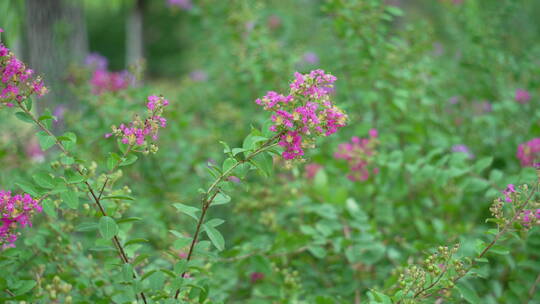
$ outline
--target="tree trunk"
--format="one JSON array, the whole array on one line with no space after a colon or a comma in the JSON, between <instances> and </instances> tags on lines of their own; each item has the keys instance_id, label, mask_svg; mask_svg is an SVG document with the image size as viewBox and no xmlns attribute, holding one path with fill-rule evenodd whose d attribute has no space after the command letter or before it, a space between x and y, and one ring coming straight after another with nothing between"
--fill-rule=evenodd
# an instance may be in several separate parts
<instances>
[{"instance_id":1,"label":"tree trunk","mask_svg":"<svg viewBox=\"0 0 540 304\"><path fill-rule=\"evenodd\" d=\"M82 2L77 0L26 0L26 34L28 50L28 62L31 68L44 77L44 82L50 90L37 105L41 107L46 106L53 108L60 105L75 106L73 98L66 83L68 78L67 71L70 64L82 63L88 51L88 44Z\"/></svg>"},{"instance_id":2,"label":"tree trunk","mask_svg":"<svg viewBox=\"0 0 540 304\"><path fill-rule=\"evenodd\" d=\"M127 67L135 65L140 64L144 57L144 50L143 27L143 16L145 1L143 0L136 0L134 5L128 17L126 24L126 63Z\"/></svg>"}]
</instances>

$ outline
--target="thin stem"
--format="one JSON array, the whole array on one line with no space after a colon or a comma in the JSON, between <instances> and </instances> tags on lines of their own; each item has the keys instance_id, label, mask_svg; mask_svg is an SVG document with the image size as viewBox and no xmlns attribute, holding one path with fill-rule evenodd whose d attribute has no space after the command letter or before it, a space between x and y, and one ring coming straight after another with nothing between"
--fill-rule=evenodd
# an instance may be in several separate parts
<instances>
[{"instance_id":1,"label":"thin stem","mask_svg":"<svg viewBox=\"0 0 540 304\"><path fill-rule=\"evenodd\" d=\"M439 282L446 272L448 268L448 264L450 261L453 255L452 253L451 253L448 259L447 259L443 270L437 278L428 286L415 293L416 294L412 297L415 298L416 298L426 291L432 288L437 285L438 281Z\"/></svg>"},{"instance_id":2,"label":"thin stem","mask_svg":"<svg viewBox=\"0 0 540 304\"><path fill-rule=\"evenodd\" d=\"M220 174L207 190L203 196L201 203L202 205L202 211L197 224L189 250L186 260L190 261L192 257L196 242L197 242L201 227L208 209L212 203L219 192L219 189L216 190L220 183L236 169L240 165L250 161L252 159L259 154L272 148L277 145L276 141L282 134L280 133L269 139L260 147L246 156L245 159L237 161L232 167L226 170ZM175 293L174 299L177 299L180 292L180 288L178 288ZM181 277L183 278L186 272L184 272Z\"/></svg>"},{"instance_id":3,"label":"thin stem","mask_svg":"<svg viewBox=\"0 0 540 304\"><path fill-rule=\"evenodd\" d=\"M533 298L536 293L537 286L540 282L540 273L539 273L535 281L531 287L530 288L528 294L529 296L527 301L525 302L528 303L533 299Z\"/></svg>"},{"instance_id":4,"label":"thin stem","mask_svg":"<svg viewBox=\"0 0 540 304\"><path fill-rule=\"evenodd\" d=\"M8 289L6 287L5 291L9 296L14 297L15 297L15 294Z\"/></svg>"},{"instance_id":5,"label":"thin stem","mask_svg":"<svg viewBox=\"0 0 540 304\"><path fill-rule=\"evenodd\" d=\"M50 137L54 138L56 146L67 156L71 156L71 155L59 139L40 121L25 107L20 103L17 105L33 120L36 125ZM101 196L103 192L108 179L107 179L100 191L99 195L97 195L91 185L86 181L84 182L90 194L102 215L103 216L107 216L106 212L101 202ZM113 236L113 242L119 254L119 256L122 262L128 264L129 260L127 255L117 236ZM84 172L77 166L73 166L76 171L82 176L85 177ZM147 302L144 292L140 293L142 300L146 304Z\"/></svg>"}]
</instances>

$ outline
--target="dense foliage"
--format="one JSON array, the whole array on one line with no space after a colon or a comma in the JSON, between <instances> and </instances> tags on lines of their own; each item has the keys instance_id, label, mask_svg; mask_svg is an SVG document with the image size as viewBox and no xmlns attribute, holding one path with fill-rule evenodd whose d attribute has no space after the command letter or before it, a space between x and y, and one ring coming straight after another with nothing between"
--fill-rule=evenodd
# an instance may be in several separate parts
<instances>
[{"instance_id":1,"label":"dense foliage","mask_svg":"<svg viewBox=\"0 0 540 304\"><path fill-rule=\"evenodd\" d=\"M38 75L10 50L21 30L21 5L6 6L0 24L5 30L0 48L0 236L0 302L13 303L540 303L540 194L540 111L535 107L540 97L538 27L539 2L510 0L384 1L380 0L266 1L154 0L145 8L147 80L142 79L144 64L122 70L123 38L118 18L125 18L130 1L88 1L86 8L92 53L82 65L72 66L64 79L75 97L72 103L50 107L39 97L47 93L47 75Z\"/></svg>"}]
</instances>

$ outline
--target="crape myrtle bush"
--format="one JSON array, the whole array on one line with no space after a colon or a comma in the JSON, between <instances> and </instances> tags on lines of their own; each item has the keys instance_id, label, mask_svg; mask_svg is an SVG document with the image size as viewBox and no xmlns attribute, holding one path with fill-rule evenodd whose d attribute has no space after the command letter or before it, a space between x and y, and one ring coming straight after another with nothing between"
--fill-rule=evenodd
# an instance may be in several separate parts
<instances>
[{"instance_id":1,"label":"crape myrtle bush","mask_svg":"<svg viewBox=\"0 0 540 304\"><path fill-rule=\"evenodd\" d=\"M516 5L514 1L439 1L405 12L393 3L374 0L285 1L281 2L233 1L164 1L161 7L209 37L193 44L187 52L194 57L192 72L175 83L157 82L140 88L133 85L138 73L111 71L96 54L84 66L71 70L70 85L82 101L80 108L35 109L46 87L47 75L38 77L6 51L1 60L1 152L0 240L4 248L0 253L0 300L15 303L434 303L534 303L539 301L539 207L537 163L540 152L538 117L537 47L524 36L506 36L511 20L530 17L527 5ZM434 11L434 21L416 17L417 11L428 8Z\"/></svg>"}]
</instances>

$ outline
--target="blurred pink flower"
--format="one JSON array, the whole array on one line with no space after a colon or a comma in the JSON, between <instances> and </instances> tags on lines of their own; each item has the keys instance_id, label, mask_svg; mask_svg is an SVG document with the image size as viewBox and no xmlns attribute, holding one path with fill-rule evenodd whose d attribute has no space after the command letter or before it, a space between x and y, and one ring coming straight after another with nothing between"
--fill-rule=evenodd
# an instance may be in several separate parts
<instances>
[{"instance_id":1,"label":"blurred pink flower","mask_svg":"<svg viewBox=\"0 0 540 304\"><path fill-rule=\"evenodd\" d=\"M526 90L518 88L515 92L515 99L518 103L525 104L529 102L531 98L530 93Z\"/></svg>"},{"instance_id":2,"label":"blurred pink flower","mask_svg":"<svg viewBox=\"0 0 540 304\"><path fill-rule=\"evenodd\" d=\"M314 52L313 52L309 51L311 52L306 52L302 57L302 61L305 63L313 65L315 65L319 63L319 59L318 55Z\"/></svg>"},{"instance_id":3,"label":"blurred pink flower","mask_svg":"<svg viewBox=\"0 0 540 304\"><path fill-rule=\"evenodd\" d=\"M208 79L208 75L204 70L200 69L195 69L197 70L193 70L189 75L190 79L195 82L206 82Z\"/></svg>"},{"instance_id":4,"label":"blurred pink flower","mask_svg":"<svg viewBox=\"0 0 540 304\"><path fill-rule=\"evenodd\" d=\"M256 283L261 280L263 280L265 276L264 273L258 272L252 272L250 276L251 283Z\"/></svg>"},{"instance_id":5,"label":"blurred pink flower","mask_svg":"<svg viewBox=\"0 0 540 304\"><path fill-rule=\"evenodd\" d=\"M184 10L191 10L193 7L191 0L167 0L169 6L174 6Z\"/></svg>"},{"instance_id":6,"label":"blurred pink flower","mask_svg":"<svg viewBox=\"0 0 540 304\"><path fill-rule=\"evenodd\" d=\"M267 22L268 26L271 30L275 30L279 28L280 27L282 22L280 17L277 15L272 15L268 17L268 21Z\"/></svg>"},{"instance_id":7,"label":"blurred pink flower","mask_svg":"<svg viewBox=\"0 0 540 304\"><path fill-rule=\"evenodd\" d=\"M321 165L314 163L310 163L305 166L305 177L309 180L313 179L315 177L319 170L323 168Z\"/></svg>"},{"instance_id":8,"label":"blurred pink flower","mask_svg":"<svg viewBox=\"0 0 540 304\"><path fill-rule=\"evenodd\" d=\"M39 144L36 138L32 138L27 144L25 148L26 155L33 161L39 163L40 163L44 162L45 158L45 154L41 149Z\"/></svg>"}]
</instances>

